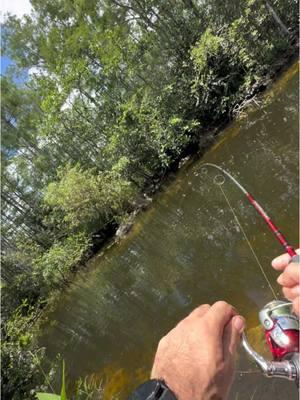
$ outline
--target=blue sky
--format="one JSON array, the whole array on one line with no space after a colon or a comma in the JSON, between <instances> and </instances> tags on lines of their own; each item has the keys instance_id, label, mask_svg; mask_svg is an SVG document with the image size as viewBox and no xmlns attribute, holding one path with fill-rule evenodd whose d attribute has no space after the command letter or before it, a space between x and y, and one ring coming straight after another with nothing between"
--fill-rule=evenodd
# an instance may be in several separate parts
<instances>
[{"instance_id":1,"label":"blue sky","mask_svg":"<svg viewBox=\"0 0 300 400\"><path fill-rule=\"evenodd\" d=\"M0 23L1 23L5 22L5 15L8 13L18 16L20 18L25 14L30 14L30 13L32 9L29 0L1 0L0 17ZM5 74L9 65L13 64L13 62L9 57L5 56L1 56L1 75ZM16 78L16 82L23 81L24 81L24 79Z\"/></svg>"},{"instance_id":2,"label":"blue sky","mask_svg":"<svg viewBox=\"0 0 300 400\"><path fill-rule=\"evenodd\" d=\"M5 75L9 66L14 64L13 60L6 56L1 56L1 75ZM28 73L26 69L24 69L24 73L23 73L20 75L13 75L13 81L17 84L21 84L25 82L28 78Z\"/></svg>"},{"instance_id":3,"label":"blue sky","mask_svg":"<svg viewBox=\"0 0 300 400\"><path fill-rule=\"evenodd\" d=\"M7 67L13 63L11 59L10 61L10 58L6 56L1 56L1 75L5 75L7 68Z\"/></svg>"}]
</instances>

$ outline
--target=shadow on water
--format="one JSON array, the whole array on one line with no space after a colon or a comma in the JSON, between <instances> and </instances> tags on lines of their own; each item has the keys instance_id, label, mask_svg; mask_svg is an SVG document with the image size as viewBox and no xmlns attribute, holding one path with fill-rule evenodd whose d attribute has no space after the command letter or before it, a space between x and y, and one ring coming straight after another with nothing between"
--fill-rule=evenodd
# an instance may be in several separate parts
<instances>
[{"instance_id":1,"label":"shadow on water","mask_svg":"<svg viewBox=\"0 0 300 400\"><path fill-rule=\"evenodd\" d=\"M78 274L74 283L62 297L58 306L50 315L50 320L40 341L46 348L50 360L60 353L66 361L70 385L80 376L92 375L106 384L105 400L118 393L121 400L148 375L158 340L184 316L201 303L211 303L219 299L224 299L235 305L246 318L250 339L259 351L265 350L257 318L258 310L272 299L272 295L218 187L213 182L216 172L208 169L207 174L201 174L202 161L216 163L230 170L254 195L270 213L292 244L298 243L298 70L298 66L292 66L266 95L267 105L249 112L243 120L235 122L224 131L214 146L201 160L179 174L166 191L155 198L153 207L139 217L133 230L126 239L92 260L87 271ZM279 295L275 272L270 267L270 260L282 250L264 224L233 184L226 180L223 187L274 288ZM239 353L236 376L230 397L232 400L297 398L297 390L289 382L265 379L249 361L241 349Z\"/></svg>"}]
</instances>

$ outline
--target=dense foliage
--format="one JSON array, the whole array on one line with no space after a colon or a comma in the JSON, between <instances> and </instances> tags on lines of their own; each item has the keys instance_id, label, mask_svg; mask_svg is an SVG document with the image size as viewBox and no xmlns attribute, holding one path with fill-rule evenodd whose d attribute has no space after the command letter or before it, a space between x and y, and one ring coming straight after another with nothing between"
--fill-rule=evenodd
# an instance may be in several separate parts
<instances>
[{"instance_id":1,"label":"dense foliage","mask_svg":"<svg viewBox=\"0 0 300 400\"><path fill-rule=\"evenodd\" d=\"M31 330L33 317L57 290L68 282L70 274L89 253L95 237L118 223L136 208L143 193L156 184L182 156L202 142L210 129L231 119L241 103L263 87L265 81L282 63L282 59L292 48L297 35L298 5L296 0L234 0L230 1L198 0L31 0L34 12L21 20L13 16L9 17L3 27L3 50L16 64L2 79L2 231L3 361L3 394L6 399L34 398L33 390L45 381L37 366L43 359L42 350L38 349Z\"/></svg>"}]
</instances>

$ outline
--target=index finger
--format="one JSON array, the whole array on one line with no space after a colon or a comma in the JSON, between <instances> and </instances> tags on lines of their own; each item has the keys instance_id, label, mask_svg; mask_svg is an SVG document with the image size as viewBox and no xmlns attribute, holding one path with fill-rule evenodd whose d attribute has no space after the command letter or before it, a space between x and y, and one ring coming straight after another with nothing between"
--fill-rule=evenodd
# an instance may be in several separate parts
<instances>
[{"instance_id":1,"label":"index finger","mask_svg":"<svg viewBox=\"0 0 300 400\"><path fill-rule=\"evenodd\" d=\"M288 254L287 253L277 257L273 260L271 264L273 268L279 271L281 271L285 269L289 263L292 257ZM300 249L298 249L296 250L297 254L300 254Z\"/></svg>"},{"instance_id":2,"label":"index finger","mask_svg":"<svg viewBox=\"0 0 300 400\"><path fill-rule=\"evenodd\" d=\"M225 328L231 320L233 316L237 314L236 310L229 304L224 301L218 301L212 305L203 317L203 322L205 321L206 328L210 335L209 343L205 344L210 348L208 349L214 356L216 361L224 361L223 337L224 337Z\"/></svg>"},{"instance_id":3,"label":"index finger","mask_svg":"<svg viewBox=\"0 0 300 400\"><path fill-rule=\"evenodd\" d=\"M272 267L277 270L280 271L281 271L286 268L286 267L289 263L291 259L291 257L288 253L284 254L275 258L271 263Z\"/></svg>"},{"instance_id":4,"label":"index finger","mask_svg":"<svg viewBox=\"0 0 300 400\"><path fill-rule=\"evenodd\" d=\"M221 343L224 329L233 316L237 314L237 312L233 306L224 301L219 301L214 303L206 313L204 317L209 325L217 335L215 335Z\"/></svg>"},{"instance_id":5,"label":"index finger","mask_svg":"<svg viewBox=\"0 0 300 400\"><path fill-rule=\"evenodd\" d=\"M290 288L300 283L300 271L299 264L295 263L290 263L287 267L282 274L278 277L277 282L282 286Z\"/></svg>"}]
</instances>

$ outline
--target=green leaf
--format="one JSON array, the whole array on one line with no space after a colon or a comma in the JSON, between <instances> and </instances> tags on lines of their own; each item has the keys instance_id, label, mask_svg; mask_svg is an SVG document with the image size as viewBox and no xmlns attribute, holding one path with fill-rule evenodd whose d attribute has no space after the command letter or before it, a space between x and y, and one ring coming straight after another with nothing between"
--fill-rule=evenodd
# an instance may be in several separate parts
<instances>
[{"instance_id":1,"label":"green leaf","mask_svg":"<svg viewBox=\"0 0 300 400\"><path fill-rule=\"evenodd\" d=\"M67 400L65 384L65 363L63 359L62 379L62 383L61 394L60 399L63 400Z\"/></svg>"},{"instance_id":2,"label":"green leaf","mask_svg":"<svg viewBox=\"0 0 300 400\"><path fill-rule=\"evenodd\" d=\"M36 396L38 400L61 400L61 396L55 394L49 393L36 393Z\"/></svg>"}]
</instances>

